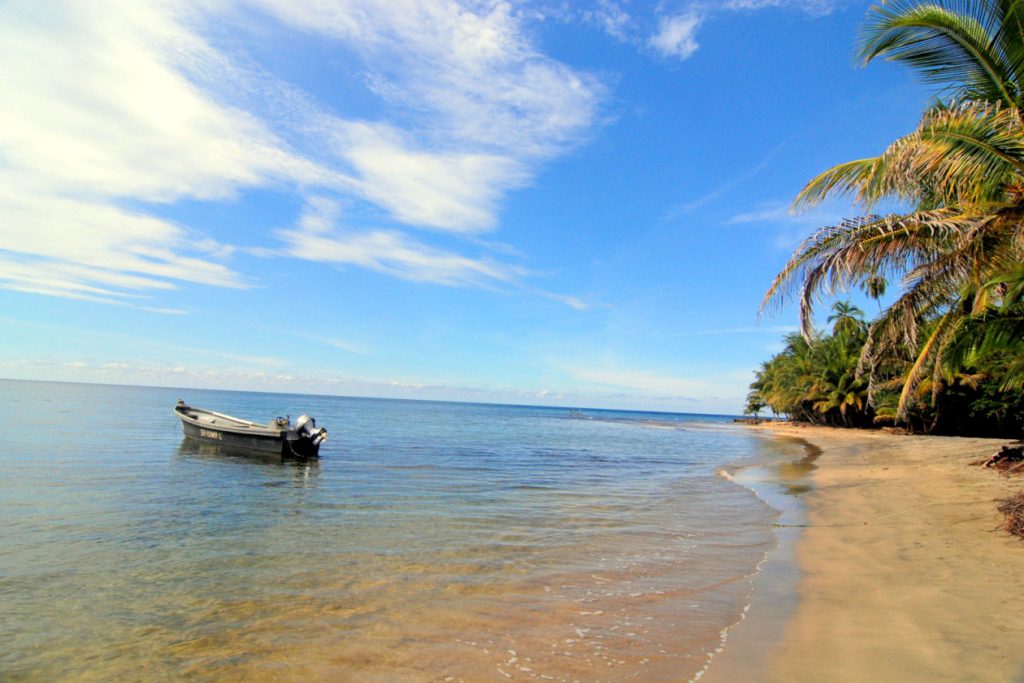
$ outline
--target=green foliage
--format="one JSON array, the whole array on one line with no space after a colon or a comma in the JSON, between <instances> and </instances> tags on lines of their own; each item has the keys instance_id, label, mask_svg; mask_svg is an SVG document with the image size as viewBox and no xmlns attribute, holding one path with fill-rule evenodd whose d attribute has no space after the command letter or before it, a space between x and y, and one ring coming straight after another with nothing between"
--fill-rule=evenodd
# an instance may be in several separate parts
<instances>
[{"instance_id":1,"label":"green foliage","mask_svg":"<svg viewBox=\"0 0 1024 683\"><path fill-rule=\"evenodd\" d=\"M851 195L865 210L866 215L818 230L801 244L767 291L761 310L795 297L799 301L802 336L811 349L802 360L790 339L786 350L768 363L767 384L779 402L785 395L791 416L838 418L870 416L877 422L896 421L927 431L1020 433L1019 413L1003 407L1016 404L1024 384L1024 74L1024 0L893 0L872 7L861 37L860 56L865 63L879 57L910 65L945 98L925 110L918 128L889 145L879 156L839 164L810 181L796 199L796 208L814 205L834 195ZM860 287L877 300L893 280L901 283L900 296L869 325L858 325L848 303L834 307L832 336L818 340L813 326L813 309L822 294ZM908 213L884 216L870 214L871 207L894 200L912 208ZM850 366L846 348L861 338L852 375L824 372L823 367ZM799 400L772 383L786 380L800 385ZM796 371L774 367L802 363L814 366ZM867 382L867 403L859 402L860 382Z\"/></svg>"},{"instance_id":2,"label":"green foliage","mask_svg":"<svg viewBox=\"0 0 1024 683\"><path fill-rule=\"evenodd\" d=\"M759 417L761 411L765 409L767 405L761 396L759 392L755 390L751 390L748 394L747 401L744 411L744 415L751 415L755 417Z\"/></svg>"},{"instance_id":3,"label":"green foliage","mask_svg":"<svg viewBox=\"0 0 1024 683\"><path fill-rule=\"evenodd\" d=\"M866 427L898 423L915 432L1017 438L1024 436L1024 389L1020 384L1008 385L1007 377L1024 378L1021 350L1001 346L993 350L976 347L968 362L953 370L946 366L940 374L917 384L909 407L900 413L901 390L913 365L913 358L888 357L870 376L860 366L868 328L857 309L843 301L833 305L833 332L828 335L818 335L809 341L799 334L787 335L785 348L760 366L748 395L747 414L755 414L765 407L796 420L831 426ZM1024 347L1024 338L1018 337L1015 345Z\"/></svg>"},{"instance_id":4,"label":"green foliage","mask_svg":"<svg viewBox=\"0 0 1024 683\"><path fill-rule=\"evenodd\" d=\"M820 424L851 426L870 425L873 416L868 404L868 384L866 379L858 375L857 370L861 349L866 339L866 327L860 311L846 302L838 302L833 309L833 334L825 336L818 336L809 341L797 333L787 336L785 349L761 366L748 396L748 406L752 397L760 400L775 413L782 413L794 418Z\"/></svg>"}]
</instances>

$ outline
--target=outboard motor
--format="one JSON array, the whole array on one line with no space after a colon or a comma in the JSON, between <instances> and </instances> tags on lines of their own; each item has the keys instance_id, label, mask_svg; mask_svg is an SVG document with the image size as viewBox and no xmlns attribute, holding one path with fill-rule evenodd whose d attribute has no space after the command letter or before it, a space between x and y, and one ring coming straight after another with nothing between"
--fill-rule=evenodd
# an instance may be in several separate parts
<instances>
[{"instance_id":1,"label":"outboard motor","mask_svg":"<svg viewBox=\"0 0 1024 683\"><path fill-rule=\"evenodd\" d=\"M316 453L322 442L326 440L328 434L326 428L316 428L315 419L307 415L301 415L297 420L295 424L295 430L300 439L308 442L312 447L313 453Z\"/></svg>"}]
</instances>

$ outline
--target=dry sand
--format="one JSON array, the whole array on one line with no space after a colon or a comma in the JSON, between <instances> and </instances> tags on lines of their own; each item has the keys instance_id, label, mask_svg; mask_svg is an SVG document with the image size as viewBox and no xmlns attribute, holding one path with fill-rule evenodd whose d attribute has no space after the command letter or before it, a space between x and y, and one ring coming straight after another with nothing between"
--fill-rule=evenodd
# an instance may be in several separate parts
<instances>
[{"instance_id":1,"label":"dry sand","mask_svg":"<svg viewBox=\"0 0 1024 683\"><path fill-rule=\"evenodd\" d=\"M766 433L800 437L823 450L811 475L812 490L803 496L806 524L791 550L798 572L795 607L777 593L793 590L785 572L766 572L758 586L748 619L733 629L724 652L700 682L715 681L929 681L1024 681L1024 541L1003 532L995 501L1022 489L1024 480L1012 480L968 463L994 453L1004 440L889 435L884 433L772 425Z\"/></svg>"}]
</instances>

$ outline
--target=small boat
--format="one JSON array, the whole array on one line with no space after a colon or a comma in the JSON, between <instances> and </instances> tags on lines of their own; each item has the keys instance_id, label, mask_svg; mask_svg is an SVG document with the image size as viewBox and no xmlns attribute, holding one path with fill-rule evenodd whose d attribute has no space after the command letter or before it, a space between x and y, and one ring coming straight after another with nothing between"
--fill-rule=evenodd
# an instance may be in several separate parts
<instances>
[{"instance_id":1,"label":"small boat","mask_svg":"<svg viewBox=\"0 0 1024 683\"><path fill-rule=\"evenodd\" d=\"M210 443L231 448L280 455L284 457L317 458L320 445L327 439L327 429L316 427L315 419L307 415L301 415L293 425L288 417L279 417L263 425L200 408L192 407L179 400L173 410L181 422L185 437L205 443Z\"/></svg>"}]
</instances>

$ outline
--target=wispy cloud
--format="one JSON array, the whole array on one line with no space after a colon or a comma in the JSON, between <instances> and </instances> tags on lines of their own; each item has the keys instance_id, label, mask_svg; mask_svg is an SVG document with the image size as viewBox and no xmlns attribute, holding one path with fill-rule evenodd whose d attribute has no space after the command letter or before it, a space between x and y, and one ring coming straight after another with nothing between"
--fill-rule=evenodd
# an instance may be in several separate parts
<instances>
[{"instance_id":1,"label":"wispy cloud","mask_svg":"<svg viewBox=\"0 0 1024 683\"><path fill-rule=\"evenodd\" d=\"M106 341L128 342L132 347L149 349L158 351L161 356L177 357L181 362L201 362L202 358L215 359L256 367L280 367L286 365L286 361L276 356L243 354L235 351L228 351L170 343L164 339L152 338L147 336L75 327L53 322L28 321L10 317L0 316L0 322L8 326L14 326L47 331L55 335L72 336L76 338L89 338ZM125 369L129 366L119 361L97 362L76 361L83 367L114 369ZM39 361L44 365L53 363L49 361ZM16 361L22 364L27 361Z\"/></svg>"},{"instance_id":2,"label":"wispy cloud","mask_svg":"<svg viewBox=\"0 0 1024 683\"><path fill-rule=\"evenodd\" d=\"M774 7L790 7L798 9L812 15L822 15L830 13L849 0L726 0L725 7L735 10L757 10Z\"/></svg>"},{"instance_id":3,"label":"wispy cloud","mask_svg":"<svg viewBox=\"0 0 1024 683\"><path fill-rule=\"evenodd\" d=\"M309 204L297 228L280 230L277 235L286 244L286 253L291 256L313 261L360 267L408 280L454 286L470 285L481 286L512 282L527 274L527 270L485 258L473 258L429 246L399 231L347 229L341 223L339 205L322 197Z\"/></svg>"},{"instance_id":4,"label":"wispy cloud","mask_svg":"<svg viewBox=\"0 0 1024 683\"><path fill-rule=\"evenodd\" d=\"M233 249L191 227L161 218L161 207L183 201L234 202L253 189L270 188L309 197L327 194L376 208L391 220L387 229L357 231L353 227L331 247L333 259L412 280L472 285L524 275L519 269L435 248L405 233L411 227L469 235L495 229L501 202L506 193L529 182L541 163L585 139L604 94L598 80L549 58L533 47L514 5L502 2L483 5L452 0L321 2L310 0L223 0L190 2L48 3L14 0L0 7L0 70L5 76L5 95L0 102L0 249L8 267L0 270L0 287L104 303L132 304L136 298L188 283L242 288L252 281L229 265ZM260 36L244 33L245 21L234 27L230 51L216 46L210 26L255 11L260 31L274 31L282 24L336 41L362 59L347 67L361 69L381 107L377 120L347 118L293 85L273 80L245 48Z\"/></svg>"},{"instance_id":5,"label":"wispy cloud","mask_svg":"<svg viewBox=\"0 0 1024 683\"><path fill-rule=\"evenodd\" d=\"M310 334L298 332L291 332L292 336L312 341L349 353L357 355L367 355L371 352L365 346L351 342L341 338Z\"/></svg>"},{"instance_id":6,"label":"wispy cloud","mask_svg":"<svg viewBox=\"0 0 1024 683\"><path fill-rule=\"evenodd\" d=\"M278 233L288 246L287 253L292 256L309 260L362 267L406 280L447 285L467 285L482 286L492 282L508 282L526 272L488 259L476 259L428 246L398 231L379 230L364 232L349 232L340 231L324 234L285 230Z\"/></svg>"},{"instance_id":7,"label":"wispy cloud","mask_svg":"<svg viewBox=\"0 0 1024 683\"><path fill-rule=\"evenodd\" d=\"M763 10L769 8L791 8L816 16L828 14L846 0L725 0L717 3L707 2L690 2L681 9L674 12L665 12L659 18L657 28L650 36L647 42L648 46L661 55L686 60L699 48L696 35L699 29L713 16L722 12L746 12Z\"/></svg>"},{"instance_id":8,"label":"wispy cloud","mask_svg":"<svg viewBox=\"0 0 1024 683\"><path fill-rule=\"evenodd\" d=\"M788 226L824 226L840 223L843 219L843 214L834 207L817 207L808 211L796 212L791 209L791 203L786 201L777 201L762 204L753 210L737 214L730 218L727 223L731 225L750 224L780 224Z\"/></svg>"},{"instance_id":9,"label":"wispy cloud","mask_svg":"<svg viewBox=\"0 0 1024 683\"><path fill-rule=\"evenodd\" d=\"M210 49L186 26L190 14L143 2L106 4L9 2L0 7L0 72L4 72L5 90L0 106L0 248L8 253L7 268L0 270L0 282L11 288L103 302L123 300L130 291L166 289L181 281L231 287L243 286L244 278L224 265L222 245L138 208L126 208L125 202L169 203L184 198L212 200L230 198L242 187L267 184L281 178L309 182L330 174L287 150L267 127L247 113L219 105L183 75L179 62L205 62Z\"/></svg>"},{"instance_id":10,"label":"wispy cloud","mask_svg":"<svg viewBox=\"0 0 1024 683\"><path fill-rule=\"evenodd\" d=\"M534 15L543 20L553 20L568 24L579 24L595 27L616 40L626 42L634 42L635 19L626 8L627 0L598 0L587 3L569 3L561 2L553 4L542 2L532 10Z\"/></svg>"},{"instance_id":11,"label":"wispy cloud","mask_svg":"<svg viewBox=\"0 0 1024 683\"><path fill-rule=\"evenodd\" d=\"M626 39L629 27L633 20L629 13L618 3L611 0L598 0L594 7L579 10L583 21L597 26L614 38L621 40Z\"/></svg>"},{"instance_id":12,"label":"wispy cloud","mask_svg":"<svg viewBox=\"0 0 1024 683\"><path fill-rule=\"evenodd\" d=\"M0 359L0 375L11 378L22 378L198 388L230 388L240 390L418 399L472 401L560 406L623 408L736 412L741 404L738 399L686 397L675 395L652 395L643 391L624 390L617 385L597 385L582 389L561 387L521 388L482 386L428 378L386 378L337 375L294 368L254 369L196 363L180 364L122 360L100 360L88 357L57 363L44 359L28 358Z\"/></svg>"},{"instance_id":13,"label":"wispy cloud","mask_svg":"<svg viewBox=\"0 0 1024 683\"><path fill-rule=\"evenodd\" d=\"M750 168L701 196L695 199L676 205L669 210L667 218L672 219L691 212L708 204L726 195L734 189L746 183L766 169L771 163L785 148L785 141L775 147L760 161Z\"/></svg>"},{"instance_id":14,"label":"wispy cloud","mask_svg":"<svg viewBox=\"0 0 1024 683\"><path fill-rule=\"evenodd\" d=\"M746 368L707 376L696 373L685 377L668 371L622 366L614 363L602 362L582 363L577 361L563 364L559 368L578 381L596 387L650 397L687 402L723 405L738 405L751 379L751 371Z\"/></svg>"},{"instance_id":15,"label":"wispy cloud","mask_svg":"<svg viewBox=\"0 0 1024 683\"><path fill-rule=\"evenodd\" d=\"M463 233L472 233L495 228L498 203L506 192L525 183L529 175L527 160L483 150L433 149L417 144L409 134L384 124L372 125L334 122L330 129L331 137L337 145L337 153L351 163L359 179L358 186L362 197L388 211L394 219L407 225Z\"/></svg>"},{"instance_id":16,"label":"wispy cloud","mask_svg":"<svg viewBox=\"0 0 1024 683\"><path fill-rule=\"evenodd\" d=\"M290 256L316 262L359 267L415 282L424 282L455 287L468 286L514 290L560 302L576 310L588 310L592 306L578 297L550 292L525 282L533 274L528 268L486 255L473 257L428 245L400 231L388 230L369 230L347 225L338 202L324 197L312 197L308 203L298 223L294 228L279 230L277 236L285 245L285 253ZM510 255L499 249L506 258Z\"/></svg>"},{"instance_id":17,"label":"wispy cloud","mask_svg":"<svg viewBox=\"0 0 1024 683\"><path fill-rule=\"evenodd\" d=\"M699 47L696 38L696 32L703 19L702 15L696 11L692 10L684 13L660 18L657 32L649 40L649 45L662 55L681 59L685 59L692 55Z\"/></svg>"},{"instance_id":18,"label":"wispy cloud","mask_svg":"<svg viewBox=\"0 0 1024 683\"><path fill-rule=\"evenodd\" d=\"M331 138L335 153L353 167L363 195L406 224L468 233L494 228L497 203L506 192L522 185L532 176L537 163L580 143L594 122L604 90L596 78L547 57L531 45L521 17L510 3L471 4L445 0L398 2L379 0L335 4L305 0L252 0L256 6L289 25L333 39L355 51L360 56L373 92L391 108L388 119L369 122L327 116L318 121Z\"/></svg>"},{"instance_id":19,"label":"wispy cloud","mask_svg":"<svg viewBox=\"0 0 1024 683\"><path fill-rule=\"evenodd\" d=\"M763 203L753 210L737 214L727 221L727 225L741 225L770 226L776 231L775 246L784 250L791 250L818 228L838 224L849 214L851 209L848 205L844 213L840 205L835 203L812 208L806 211L794 212L791 208L791 203L786 201Z\"/></svg>"}]
</instances>

